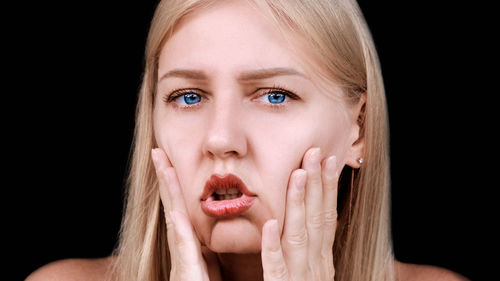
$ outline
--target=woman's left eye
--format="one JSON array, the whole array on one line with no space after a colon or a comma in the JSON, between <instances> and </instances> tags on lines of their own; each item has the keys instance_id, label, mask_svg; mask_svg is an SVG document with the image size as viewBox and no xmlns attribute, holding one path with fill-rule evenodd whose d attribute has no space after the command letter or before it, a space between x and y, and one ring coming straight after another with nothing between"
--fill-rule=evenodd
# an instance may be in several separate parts
<instances>
[{"instance_id":1,"label":"woman's left eye","mask_svg":"<svg viewBox=\"0 0 500 281\"><path fill-rule=\"evenodd\" d=\"M265 94L259 97L259 100L266 103L275 104L280 104L284 102L289 100L291 96L289 93L279 90L272 90L270 91L269 91Z\"/></svg>"}]
</instances>

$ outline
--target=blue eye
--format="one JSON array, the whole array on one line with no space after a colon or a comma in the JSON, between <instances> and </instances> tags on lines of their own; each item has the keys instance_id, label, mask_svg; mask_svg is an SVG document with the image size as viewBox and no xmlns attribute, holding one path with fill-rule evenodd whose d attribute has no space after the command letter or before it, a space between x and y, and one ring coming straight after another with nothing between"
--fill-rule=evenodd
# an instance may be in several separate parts
<instances>
[{"instance_id":1,"label":"blue eye","mask_svg":"<svg viewBox=\"0 0 500 281\"><path fill-rule=\"evenodd\" d=\"M287 96L286 94L278 92L272 92L267 94L267 98L270 103L276 104L283 103L285 100Z\"/></svg>"},{"instance_id":2,"label":"blue eye","mask_svg":"<svg viewBox=\"0 0 500 281\"><path fill-rule=\"evenodd\" d=\"M295 100L299 100L300 98L296 95L290 91L278 88L273 88L275 89L270 89L266 90L266 92L258 97L259 101L270 106L284 106L291 100L289 99Z\"/></svg>"},{"instance_id":3,"label":"blue eye","mask_svg":"<svg viewBox=\"0 0 500 281\"><path fill-rule=\"evenodd\" d=\"M261 100L264 102L268 102L274 104L278 104L282 103L287 100L288 97L289 99L289 95L286 93L278 91L271 91L266 94L261 96L260 99Z\"/></svg>"},{"instance_id":4,"label":"blue eye","mask_svg":"<svg viewBox=\"0 0 500 281\"><path fill-rule=\"evenodd\" d=\"M188 93L178 96L176 99L177 102L182 105L192 105L200 102L201 100L201 96L195 93L191 93Z\"/></svg>"}]
</instances>

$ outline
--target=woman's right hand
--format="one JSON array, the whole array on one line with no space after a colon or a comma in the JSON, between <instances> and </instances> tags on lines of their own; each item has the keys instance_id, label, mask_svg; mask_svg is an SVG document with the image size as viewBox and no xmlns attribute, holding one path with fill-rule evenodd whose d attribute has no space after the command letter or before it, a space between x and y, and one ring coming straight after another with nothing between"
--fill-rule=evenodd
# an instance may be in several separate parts
<instances>
[{"instance_id":1,"label":"woman's right hand","mask_svg":"<svg viewBox=\"0 0 500 281\"><path fill-rule=\"evenodd\" d=\"M200 281L209 281L209 275L207 269L207 265L203 257L200 243L188 218L186 208L176 173L169 160L165 152L161 148L152 149L152 157L159 183L160 195L164 210L167 227L168 247L169 245L171 267L170 278L171 281L187 280Z\"/></svg>"}]
</instances>

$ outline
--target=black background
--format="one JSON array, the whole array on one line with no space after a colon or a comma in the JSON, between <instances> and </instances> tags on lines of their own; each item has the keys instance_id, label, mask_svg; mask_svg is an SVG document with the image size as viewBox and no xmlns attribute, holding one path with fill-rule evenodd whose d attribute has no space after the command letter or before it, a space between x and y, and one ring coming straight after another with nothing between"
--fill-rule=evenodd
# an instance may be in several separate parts
<instances>
[{"instance_id":1,"label":"black background","mask_svg":"<svg viewBox=\"0 0 500 281\"><path fill-rule=\"evenodd\" d=\"M74 257L89 258L109 255L115 246L122 213L123 191L133 130L136 97L140 83L146 34L156 1L107 1L59 2L25 1L5 10L15 12L14 19L4 24L5 59L12 63L3 65L8 74L3 75L5 90L2 104L4 153L3 216L7 226L3 231L8 237L4 240L13 280L21 280L38 267L55 260ZM401 261L437 265L456 271L474 280L479 280L487 260L479 251L485 247L490 223L483 223L482 200L477 196L488 197L492 186L486 180L491 174L485 170L484 158L494 145L487 137L492 128L486 129L478 101L487 103L489 99L479 89L480 83L472 77L483 68L475 66L476 52L472 52L479 37L476 29L470 25L475 13L470 7L447 3L439 6L410 1L361 1L360 5L371 29L379 52L387 92L391 133L392 207L395 256Z\"/></svg>"}]
</instances>

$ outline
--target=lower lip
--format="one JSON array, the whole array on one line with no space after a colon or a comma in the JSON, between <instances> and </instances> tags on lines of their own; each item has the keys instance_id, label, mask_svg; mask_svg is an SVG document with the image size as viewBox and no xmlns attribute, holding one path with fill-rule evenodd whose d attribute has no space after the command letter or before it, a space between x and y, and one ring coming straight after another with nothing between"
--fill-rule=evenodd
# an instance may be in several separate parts
<instances>
[{"instance_id":1,"label":"lower lip","mask_svg":"<svg viewBox=\"0 0 500 281\"><path fill-rule=\"evenodd\" d=\"M208 199L201 201L201 207L203 212L207 215L211 217L220 218L229 218L238 216L248 210L252 205L255 197L243 194L241 197L229 200L214 200L213 196L208 198Z\"/></svg>"}]
</instances>

